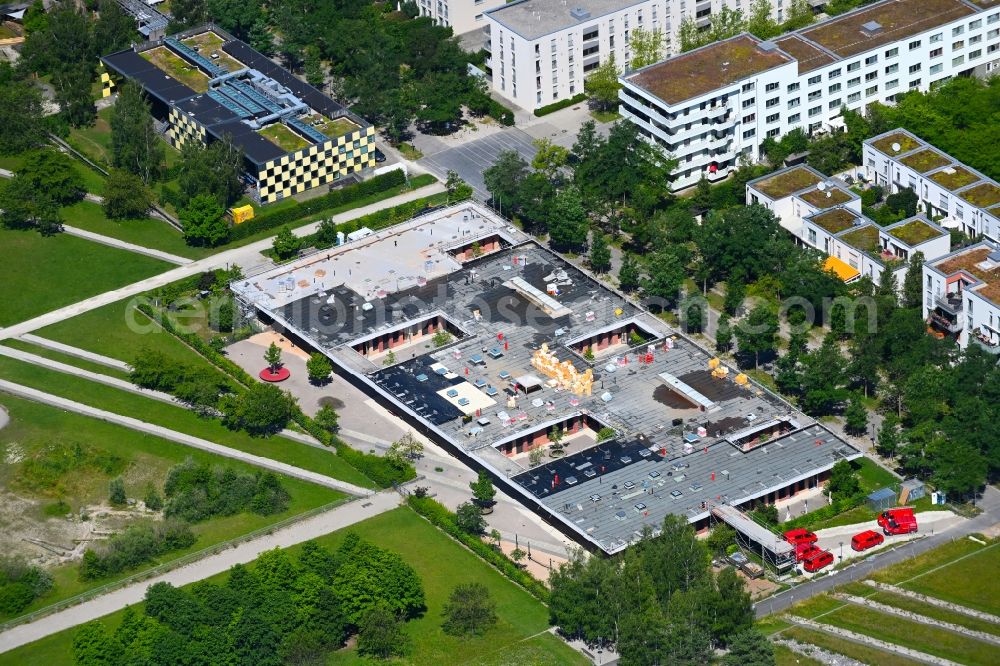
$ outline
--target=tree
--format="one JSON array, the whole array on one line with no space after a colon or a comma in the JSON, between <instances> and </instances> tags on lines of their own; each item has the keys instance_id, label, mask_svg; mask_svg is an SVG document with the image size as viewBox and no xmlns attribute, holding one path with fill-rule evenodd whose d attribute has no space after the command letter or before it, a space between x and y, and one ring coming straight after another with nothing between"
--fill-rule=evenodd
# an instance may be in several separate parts
<instances>
[{"instance_id":1,"label":"tree","mask_svg":"<svg viewBox=\"0 0 1000 666\"><path fill-rule=\"evenodd\" d=\"M631 33L630 44L632 54L631 69L638 69L655 63L663 59L664 47L664 39L662 31L658 29L649 31L637 26Z\"/></svg>"},{"instance_id":2,"label":"tree","mask_svg":"<svg viewBox=\"0 0 1000 666\"><path fill-rule=\"evenodd\" d=\"M223 208L213 196L206 194L201 194L192 198L179 212L179 218L182 224L185 242L189 245L204 247L213 247L221 243L228 237L229 227L223 216Z\"/></svg>"},{"instance_id":3,"label":"tree","mask_svg":"<svg viewBox=\"0 0 1000 666\"><path fill-rule=\"evenodd\" d=\"M779 516L776 504L762 503L756 506L752 512L752 516L759 522L767 526L774 527L779 523Z\"/></svg>"},{"instance_id":4,"label":"tree","mask_svg":"<svg viewBox=\"0 0 1000 666\"><path fill-rule=\"evenodd\" d=\"M694 17L689 15L684 17L678 27L678 39L680 47L680 52L686 52L699 47L706 43L706 38L701 32L696 23Z\"/></svg>"},{"instance_id":5,"label":"tree","mask_svg":"<svg viewBox=\"0 0 1000 666\"><path fill-rule=\"evenodd\" d=\"M480 508L469 502L465 502L457 506L455 522L459 529L469 534L476 535L485 534L486 522L481 513Z\"/></svg>"},{"instance_id":6,"label":"tree","mask_svg":"<svg viewBox=\"0 0 1000 666\"><path fill-rule=\"evenodd\" d=\"M879 454L884 456L893 457L898 449L900 444L899 440L898 419L895 414L889 413L884 418L878 432L876 445L876 449Z\"/></svg>"},{"instance_id":7,"label":"tree","mask_svg":"<svg viewBox=\"0 0 1000 666\"><path fill-rule=\"evenodd\" d=\"M81 128L92 124L96 115L96 110L91 94L91 83L93 79L93 65L87 62L62 66L52 74L52 81L55 92L54 98L60 109L60 114L72 127Z\"/></svg>"},{"instance_id":8,"label":"tree","mask_svg":"<svg viewBox=\"0 0 1000 666\"><path fill-rule=\"evenodd\" d=\"M552 142L550 138L545 137L532 141L536 151L531 163L531 167L544 174L546 178L552 181L556 179L561 168L566 165L569 155L569 150Z\"/></svg>"},{"instance_id":9,"label":"tree","mask_svg":"<svg viewBox=\"0 0 1000 666\"><path fill-rule=\"evenodd\" d=\"M105 666L118 663L121 655L122 647L108 631L103 622L99 620L95 620L82 625L73 636L73 652L75 663L84 666Z\"/></svg>"},{"instance_id":10,"label":"tree","mask_svg":"<svg viewBox=\"0 0 1000 666\"><path fill-rule=\"evenodd\" d=\"M271 342L264 355L264 359L267 364L269 369L272 374L276 372L282 364L282 350L275 342Z\"/></svg>"},{"instance_id":11,"label":"tree","mask_svg":"<svg viewBox=\"0 0 1000 666\"><path fill-rule=\"evenodd\" d=\"M128 47L133 43L140 40L136 30L136 20L125 12L115 0L100 0L98 7L98 16L93 25L93 37L95 53L99 55L110 54Z\"/></svg>"},{"instance_id":12,"label":"tree","mask_svg":"<svg viewBox=\"0 0 1000 666\"><path fill-rule=\"evenodd\" d=\"M0 224L7 229L26 229L35 228L44 235L51 235L62 230L62 222L59 207L45 191L37 189L29 180L15 176L15 178L0 184Z\"/></svg>"},{"instance_id":13,"label":"tree","mask_svg":"<svg viewBox=\"0 0 1000 666\"><path fill-rule=\"evenodd\" d=\"M387 659L393 656L401 656L406 653L410 639L404 630L401 618L384 603L379 603L366 612L363 616L359 624L357 647L360 654L367 655L382 659Z\"/></svg>"},{"instance_id":14,"label":"tree","mask_svg":"<svg viewBox=\"0 0 1000 666\"><path fill-rule=\"evenodd\" d=\"M619 269L618 278L620 288L627 293L634 291L638 288L641 282L641 277L639 267L634 255L630 253L625 252L622 264Z\"/></svg>"},{"instance_id":15,"label":"tree","mask_svg":"<svg viewBox=\"0 0 1000 666\"><path fill-rule=\"evenodd\" d=\"M606 60L585 79L585 87L591 98L600 109L608 110L618 105L618 92L621 87L618 78L620 74L613 51Z\"/></svg>"},{"instance_id":16,"label":"tree","mask_svg":"<svg viewBox=\"0 0 1000 666\"><path fill-rule=\"evenodd\" d=\"M856 472L850 462L843 460L839 460L831 470L829 480L823 492L836 498L848 498L853 497L858 494L861 490L860 482Z\"/></svg>"},{"instance_id":17,"label":"tree","mask_svg":"<svg viewBox=\"0 0 1000 666\"><path fill-rule=\"evenodd\" d=\"M465 200L472 196L473 188L464 181L456 171L452 170L447 170L446 186L448 193L448 198L449 202Z\"/></svg>"},{"instance_id":18,"label":"tree","mask_svg":"<svg viewBox=\"0 0 1000 666\"><path fill-rule=\"evenodd\" d=\"M152 204L152 194L139 177L117 169L112 169L105 183L102 206L106 216L110 219L136 219L145 217Z\"/></svg>"},{"instance_id":19,"label":"tree","mask_svg":"<svg viewBox=\"0 0 1000 666\"><path fill-rule=\"evenodd\" d=\"M712 626L712 637L721 644L728 644L729 640L738 633L753 628L754 614L750 595L746 590L742 579L737 575L732 567L726 567L716 576L717 599L714 611L714 618Z\"/></svg>"},{"instance_id":20,"label":"tree","mask_svg":"<svg viewBox=\"0 0 1000 666\"><path fill-rule=\"evenodd\" d=\"M867 431L868 417L868 413L859 396L853 395L845 412L845 429L848 434L857 436L862 435Z\"/></svg>"},{"instance_id":21,"label":"tree","mask_svg":"<svg viewBox=\"0 0 1000 666\"><path fill-rule=\"evenodd\" d=\"M154 486L151 483L147 488L144 500L145 507L152 511L159 511L163 506L163 502L162 498Z\"/></svg>"},{"instance_id":22,"label":"tree","mask_svg":"<svg viewBox=\"0 0 1000 666\"><path fill-rule=\"evenodd\" d=\"M302 240L293 233L288 225L284 225L279 231L273 240L272 248L278 259L283 260L291 258L297 254L301 248L302 244Z\"/></svg>"},{"instance_id":23,"label":"tree","mask_svg":"<svg viewBox=\"0 0 1000 666\"><path fill-rule=\"evenodd\" d=\"M124 505L127 501L126 493L123 479L120 477L116 477L109 482L109 500L111 504L119 506Z\"/></svg>"},{"instance_id":24,"label":"tree","mask_svg":"<svg viewBox=\"0 0 1000 666\"><path fill-rule=\"evenodd\" d=\"M823 343L819 349L804 355L802 362L803 370L800 376L801 408L811 415L818 416L829 414L839 407L849 396L845 386L847 379L844 369L846 363L841 352L837 335L831 332L824 339Z\"/></svg>"},{"instance_id":25,"label":"tree","mask_svg":"<svg viewBox=\"0 0 1000 666\"><path fill-rule=\"evenodd\" d=\"M223 207L229 206L239 198L243 191L241 176L243 169L243 153L226 134L222 139L205 146L199 142L187 142L182 146L178 177L182 198L186 201L200 195L210 195Z\"/></svg>"},{"instance_id":26,"label":"tree","mask_svg":"<svg viewBox=\"0 0 1000 666\"><path fill-rule=\"evenodd\" d=\"M556 196L553 202L549 224L550 242L555 248L565 250L578 248L586 242L588 230L588 221L579 190L574 186L570 185L561 190Z\"/></svg>"},{"instance_id":27,"label":"tree","mask_svg":"<svg viewBox=\"0 0 1000 666\"><path fill-rule=\"evenodd\" d=\"M730 545L736 544L736 531L726 523L718 522L712 529L705 541L706 546L714 556L725 556Z\"/></svg>"},{"instance_id":28,"label":"tree","mask_svg":"<svg viewBox=\"0 0 1000 666\"><path fill-rule=\"evenodd\" d=\"M401 462L416 460L423 455L424 445L414 436L412 432L408 432L392 443L386 454L386 458L395 458Z\"/></svg>"},{"instance_id":29,"label":"tree","mask_svg":"<svg viewBox=\"0 0 1000 666\"><path fill-rule=\"evenodd\" d=\"M755 370L759 365L759 358L761 353L773 353L777 346L778 316L767 303L761 303L753 308L746 319L736 327L735 334L741 354L753 355Z\"/></svg>"},{"instance_id":30,"label":"tree","mask_svg":"<svg viewBox=\"0 0 1000 666\"><path fill-rule=\"evenodd\" d=\"M240 395L234 396L224 396L219 405L224 414L223 423L233 429L243 429L252 435L269 435L278 432L285 427L298 408L294 398L288 393L271 384L256 383Z\"/></svg>"},{"instance_id":31,"label":"tree","mask_svg":"<svg viewBox=\"0 0 1000 666\"><path fill-rule=\"evenodd\" d=\"M481 635L497 623L496 604L491 598L488 588L481 583L458 584L453 590L443 610L445 621L442 626L445 632L452 635Z\"/></svg>"},{"instance_id":32,"label":"tree","mask_svg":"<svg viewBox=\"0 0 1000 666\"><path fill-rule=\"evenodd\" d=\"M339 431L339 418L334 408L328 404L324 404L317 412L314 418L315 423L326 432L333 433Z\"/></svg>"},{"instance_id":33,"label":"tree","mask_svg":"<svg viewBox=\"0 0 1000 666\"><path fill-rule=\"evenodd\" d=\"M37 150L27 154L22 165L15 169L15 180L21 180L60 206L72 204L82 199L85 193L85 186L73 160L60 152L52 150Z\"/></svg>"},{"instance_id":34,"label":"tree","mask_svg":"<svg viewBox=\"0 0 1000 666\"><path fill-rule=\"evenodd\" d=\"M723 659L723 666L777 666L774 654L773 643L756 628L748 628L734 634L729 641L729 652Z\"/></svg>"},{"instance_id":35,"label":"tree","mask_svg":"<svg viewBox=\"0 0 1000 666\"><path fill-rule=\"evenodd\" d=\"M606 273L611 267L611 252L605 235L599 231L592 232L592 241L590 249L590 265L593 270L598 273Z\"/></svg>"},{"instance_id":36,"label":"tree","mask_svg":"<svg viewBox=\"0 0 1000 666\"><path fill-rule=\"evenodd\" d=\"M727 352L732 348L733 340L733 334L729 316L725 313L720 316L716 331L716 342L715 347L718 352Z\"/></svg>"},{"instance_id":37,"label":"tree","mask_svg":"<svg viewBox=\"0 0 1000 666\"><path fill-rule=\"evenodd\" d=\"M901 306L907 308L914 308L921 307L923 303L923 272L924 256L922 252L918 251L911 256L908 269L905 276L902 288Z\"/></svg>"},{"instance_id":38,"label":"tree","mask_svg":"<svg viewBox=\"0 0 1000 666\"><path fill-rule=\"evenodd\" d=\"M470 487L473 492L474 502L482 509L487 509L493 506L496 492L489 475L485 471L480 470L476 481L470 483Z\"/></svg>"},{"instance_id":39,"label":"tree","mask_svg":"<svg viewBox=\"0 0 1000 666\"><path fill-rule=\"evenodd\" d=\"M942 437L936 437L927 448L928 463L932 470L931 481L940 490L948 494L963 497L975 492L987 481L987 463L982 453L966 442L957 442L949 441Z\"/></svg>"},{"instance_id":40,"label":"tree","mask_svg":"<svg viewBox=\"0 0 1000 666\"><path fill-rule=\"evenodd\" d=\"M112 165L140 177L147 185L158 177L164 158L164 146L153 125L150 105L138 84L128 80L121 87L110 118Z\"/></svg>"},{"instance_id":41,"label":"tree","mask_svg":"<svg viewBox=\"0 0 1000 666\"><path fill-rule=\"evenodd\" d=\"M749 32L760 39L768 39L778 36L782 31L777 22L771 19L771 4L766 0L756 0L751 4L749 15L745 23L745 30Z\"/></svg>"},{"instance_id":42,"label":"tree","mask_svg":"<svg viewBox=\"0 0 1000 666\"><path fill-rule=\"evenodd\" d=\"M45 137L45 128L42 110L42 96L40 90L29 81L16 80L10 67L4 63L0 65L0 154L17 154L37 146L42 143Z\"/></svg>"},{"instance_id":43,"label":"tree","mask_svg":"<svg viewBox=\"0 0 1000 666\"><path fill-rule=\"evenodd\" d=\"M684 268L672 247L656 252L648 268L649 278L643 282L643 291L647 299L655 299L655 309L665 310L673 307L678 301L686 275Z\"/></svg>"},{"instance_id":44,"label":"tree","mask_svg":"<svg viewBox=\"0 0 1000 666\"><path fill-rule=\"evenodd\" d=\"M205 0L174 0L171 4L170 9L172 20L168 35L180 30L200 24L205 22L208 17Z\"/></svg>"},{"instance_id":45,"label":"tree","mask_svg":"<svg viewBox=\"0 0 1000 666\"><path fill-rule=\"evenodd\" d=\"M323 353L315 352L310 357L307 362L307 372L309 381L315 384L322 384L328 381L333 370L330 360Z\"/></svg>"},{"instance_id":46,"label":"tree","mask_svg":"<svg viewBox=\"0 0 1000 666\"><path fill-rule=\"evenodd\" d=\"M483 171L483 181L491 196L491 201L499 207L502 214L505 205L509 212L518 210L520 200L519 195L521 186L528 174L528 164L516 150L504 150L497 155L497 159L493 166L489 167Z\"/></svg>"},{"instance_id":47,"label":"tree","mask_svg":"<svg viewBox=\"0 0 1000 666\"><path fill-rule=\"evenodd\" d=\"M321 88L324 86L326 78L326 70L322 61L319 49L316 45L309 45L304 50L304 62L305 74L307 82L314 86Z\"/></svg>"}]
</instances>

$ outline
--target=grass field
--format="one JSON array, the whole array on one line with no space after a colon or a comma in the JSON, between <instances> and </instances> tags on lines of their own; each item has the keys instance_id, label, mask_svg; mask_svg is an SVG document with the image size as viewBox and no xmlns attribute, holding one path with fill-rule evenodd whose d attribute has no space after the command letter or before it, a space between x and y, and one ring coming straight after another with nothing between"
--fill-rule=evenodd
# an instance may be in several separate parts
<instances>
[{"instance_id":1,"label":"grass field","mask_svg":"<svg viewBox=\"0 0 1000 666\"><path fill-rule=\"evenodd\" d=\"M0 326L7 326L85 299L91 296L132 283L168 270L174 266L165 262L64 234L44 237L34 231L19 231L0 229L0 247L4 248L5 259L0 268Z\"/></svg>"},{"instance_id":2,"label":"grass field","mask_svg":"<svg viewBox=\"0 0 1000 666\"><path fill-rule=\"evenodd\" d=\"M981 551L986 547L967 538L961 538L938 547L928 552L875 574L872 578L878 581L893 584L898 584L942 566L946 565L961 557Z\"/></svg>"},{"instance_id":3,"label":"grass field","mask_svg":"<svg viewBox=\"0 0 1000 666\"><path fill-rule=\"evenodd\" d=\"M47 392L91 406L138 419L246 452L279 461L362 486L371 487L372 483L330 450L311 446L279 436L260 438L250 437L246 432L229 430L217 419L200 417L188 409L94 382L5 357L0 357L0 378Z\"/></svg>"},{"instance_id":4,"label":"grass field","mask_svg":"<svg viewBox=\"0 0 1000 666\"><path fill-rule=\"evenodd\" d=\"M1000 614L1000 543L989 547L981 547L980 551L961 561L927 573L902 584L907 589L989 613Z\"/></svg>"},{"instance_id":5,"label":"grass field","mask_svg":"<svg viewBox=\"0 0 1000 666\"><path fill-rule=\"evenodd\" d=\"M98 112L94 124L89 127L71 129L67 142L75 149L86 156L95 163L105 166L111 164L111 132L110 121L114 108L110 106Z\"/></svg>"},{"instance_id":6,"label":"grass field","mask_svg":"<svg viewBox=\"0 0 1000 666\"><path fill-rule=\"evenodd\" d=\"M167 469L189 457L245 471L257 471L254 467L95 419L74 414L0 393L0 401L11 417L11 423L0 432L0 450L5 451L13 442L24 455L55 443L95 447L124 459L127 463L123 475L129 496L141 496L149 482L161 488ZM245 514L208 520L192 527L200 539L190 549L170 553L154 564L162 563L274 523L312 508L330 503L345 497L336 491L295 479L282 477L282 482L293 498L284 513L272 516ZM106 499L109 477L98 471L88 469L65 472L59 479L60 493L73 510ZM76 564L59 566L52 570L56 585L53 591L33 604L26 613L135 572L130 572L105 580L84 582L78 581ZM0 485L22 492L18 465L0 462ZM55 499L45 492L37 491L29 496L39 499Z\"/></svg>"},{"instance_id":7,"label":"grass field","mask_svg":"<svg viewBox=\"0 0 1000 666\"><path fill-rule=\"evenodd\" d=\"M920 666L921 663L893 653L857 643L819 631L815 631L800 627L794 627L783 632L783 636L805 643L812 644L832 652L843 655L873 666ZM794 664L796 661L789 661L788 664ZM783 663L779 661L779 666Z\"/></svg>"},{"instance_id":8,"label":"grass field","mask_svg":"<svg viewBox=\"0 0 1000 666\"><path fill-rule=\"evenodd\" d=\"M186 244L180 232L162 220L152 219L120 220L109 220L100 205L89 201L83 201L62 210L65 224L141 246L159 250L191 259L200 259L216 251L210 248L192 247Z\"/></svg>"},{"instance_id":9,"label":"grass field","mask_svg":"<svg viewBox=\"0 0 1000 666\"><path fill-rule=\"evenodd\" d=\"M872 600L884 604L953 624L965 627L972 630L1000 636L1000 625L934 605L922 602L909 597L889 592L880 591L867 596ZM872 587L868 590L874 591ZM940 598L940 594L935 596Z\"/></svg>"},{"instance_id":10,"label":"grass field","mask_svg":"<svg viewBox=\"0 0 1000 666\"><path fill-rule=\"evenodd\" d=\"M24 351L85 370L127 380L129 376L128 372L57 351L17 339L8 339L0 342L4 346Z\"/></svg>"},{"instance_id":11,"label":"grass field","mask_svg":"<svg viewBox=\"0 0 1000 666\"><path fill-rule=\"evenodd\" d=\"M800 654L783 645L774 645L774 651L776 666L822 666L822 662L813 659Z\"/></svg>"},{"instance_id":12,"label":"grass field","mask_svg":"<svg viewBox=\"0 0 1000 666\"><path fill-rule=\"evenodd\" d=\"M349 530L380 546L400 553L421 577L426 595L427 611L423 617L407 623L406 628L413 641L413 650L407 658L394 663L434 666L449 664L493 666L571 666L588 664L587 660L550 635L539 635L548 628L547 609L527 593L407 508L400 508L352 526ZM440 626L443 606L453 587L460 582L480 582L488 587L497 606L498 625L482 637L459 639L444 634ZM30 663L63 664L70 661L72 637L75 630L71 628L30 645L0 655L0 666L12 666ZM331 654L327 664L371 664L350 649ZM329 547L336 547L345 536L346 530L322 537L318 542ZM104 620L109 627L116 627L122 617L119 611Z\"/></svg>"}]
</instances>

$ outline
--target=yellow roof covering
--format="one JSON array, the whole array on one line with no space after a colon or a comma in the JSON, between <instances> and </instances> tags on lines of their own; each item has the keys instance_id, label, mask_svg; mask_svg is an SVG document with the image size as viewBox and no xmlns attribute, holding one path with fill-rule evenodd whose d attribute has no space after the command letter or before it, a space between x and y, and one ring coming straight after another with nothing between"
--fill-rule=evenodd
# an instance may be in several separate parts
<instances>
[{"instance_id":1,"label":"yellow roof covering","mask_svg":"<svg viewBox=\"0 0 1000 666\"><path fill-rule=\"evenodd\" d=\"M860 275L860 271L852 267L845 262L833 256L829 256L824 263L824 270L832 272L838 276L843 282L849 282Z\"/></svg>"}]
</instances>

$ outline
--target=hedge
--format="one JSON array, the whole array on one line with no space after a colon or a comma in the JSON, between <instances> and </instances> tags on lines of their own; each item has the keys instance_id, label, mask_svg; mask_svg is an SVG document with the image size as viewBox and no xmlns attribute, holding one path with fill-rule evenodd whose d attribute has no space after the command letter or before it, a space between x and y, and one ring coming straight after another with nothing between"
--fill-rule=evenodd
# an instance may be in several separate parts
<instances>
[{"instance_id":1,"label":"hedge","mask_svg":"<svg viewBox=\"0 0 1000 666\"><path fill-rule=\"evenodd\" d=\"M416 471L412 464L405 462L395 463L385 457L358 451L338 439L334 439L333 442L336 448L336 454L353 467L373 481L376 485L382 488L387 488L407 482L416 478Z\"/></svg>"},{"instance_id":2,"label":"hedge","mask_svg":"<svg viewBox=\"0 0 1000 666\"><path fill-rule=\"evenodd\" d=\"M543 583L516 565L506 556L481 540L478 536L472 535L460 529L455 522L455 515L433 498L410 495L407 500L409 506L436 526L460 542L497 569L504 575L544 603L548 601L550 591Z\"/></svg>"},{"instance_id":3,"label":"hedge","mask_svg":"<svg viewBox=\"0 0 1000 666\"><path fill-rule=\"evenodd\" d=\"M541 117L562 109L582 102L587 99L587 93L580 93L571 98L562 100L539 108L534 111L534 115Z\"/></svg>"},{"instance_id":4,"label":"hedge","mask_svg":"<svg viewBox=\"0 0 1000 666\"><path fill-rule=\"evenodd\" d=\"M400 168L387 173L379 175L359 183L331 191L325 195L301 203L297 203L272 213L265 213L241 224L230 227L226 243L244 239L259 232L289 224L305 217L319 214L331 209L340 207L359 200L405 184L406 176Z\"/></svg>"}]
</instances>

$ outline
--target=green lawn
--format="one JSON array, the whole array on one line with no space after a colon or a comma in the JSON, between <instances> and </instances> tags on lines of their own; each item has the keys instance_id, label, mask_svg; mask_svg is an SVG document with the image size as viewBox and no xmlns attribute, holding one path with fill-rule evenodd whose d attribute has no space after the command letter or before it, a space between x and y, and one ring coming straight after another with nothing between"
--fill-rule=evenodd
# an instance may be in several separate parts
<instances>
[{"instance_id":1,"label":"green lawn","mask_svg":"<svg viewBox=\"0 0 1000 666\"><path fill-rule=\"evenodd\" d=\"M902 587L924 594L993 614L1000 614L1000 546L994 545L990 547L981 547L981 551L963 560L905 582Z\"/></svg>"},{"instance_id":2,"label":"green lawn","mask_svg":"<svg viewBox=\"0 0 1000 666\"><path fill-rule=\"evenodd\" d=\"M132 417L253 454L279 461L362 486L371 487L372 483L330 450L311 446L279 436L256 439L241 431L233 431L226 428L216 418L202 418L184 407L159 401L126 391L5 357L0 357L0 378L14 382L118 414Z\"/></svg>"},{"instance_id":3,"label":"green lawn","mask_svg":"<svg viewBox=\"0 0 1000 666\"><path fill-rule=\"evenodd\" d=\"M1000 636L1000 625L913 599L909 597L889 592L880 591L868 597L874 601L946 622L968 628L972 630Z\"/></svg>"},{"instance_id":4,"label":"green lawn","mask_svg":"<svg viewBox=\"0 0 1000 666\"><path fill-rule=\"evenodd\" d=\"M914 577L951 562L961 557L984 550L986 547L968 538L961 538L938 547L928 552L884 570L876 573L872 578L878 581L893 584L898 584Z\"/></svg>"},{"instance_id":5,"label":"green lawn","mask_svg":"<svg viewBox=\"0 0 1000 666\"><path fill-rule=\"evenodd\" d=\"M111 163L111 134L110 119L114 109L110 106L98 111L96 120L92 126L78 129L71 129L67 142L75 149L99 165L106 166Z\"/></svg>"},{"instance_id":6,"label":"green lawn","mask_svg":"<svg viewBox=\"0 0 1000 666\"><path fill-rule=\"evenodd\" d=\"M211 365L199 355L176 338L151 321L131 305L131 298L112 303L35 331L38 336L130 363L144 347L151 347L175 360L190 364Z\"/></svg>"},{"instance_id":7,"label":"green lawn","mask_svg":"<svg viewBox=\"0 0 1000 666\"><path fill-rule=\"evenodd\" d=\"M527 593L407 508L403 507L354 525L349 530L379 546L398 552L419 573L425 590L427 610L424 616L406 624L407 631L413 640L413 651L402 663L418 665L463 664L479 664L491 666L533 664L559 666L586 665L588 661L552 636L536 636L548 628L547 609ZM441 615L444 604L453 587L459 582L480 582L488 587L496 604L499 621L496 627L481 638L458 639L444 634L441 629ZM0 666L12 666L31 663L61 664L69 662L74 629L69 629L37 642L0 655ZM369 664L350 649L330 655L327 664ZM323 546L334 547L340 543L348 531L339 531L318 539ZM107 617L104 621L112 628L120 622L122 612Z\"/></svg>"},{"instance_id":8,"label":"green lawn","mask_svg":"<svg viewBox=\"0 0 1000 666\"><path fill-rule=\"evenodd\" d=\"M45 238L34 231L20 231L0 229L0 244L5 256L0 271L0 326L7 326L163 272L170 269L172 265L155 259L63 234Z\"/></svg>"},{"instance_id":9,"label":"green lawn","mask_svg":"<svg viewBox=\"0 0 1000 666\"><path fill-rule=\"evenodd\" d=\"M198 248L187 245L179 231L162 220L153 219L121 220L109 220L100 205L89 201L84 201L62 209L65 224L141 246L159 250L187 258L196 259L208 256L215 251L210 248Z\"/></svg>"},{"instance_id":10,"label":"green lawn","mask_svg":"<svg viewBox=\"0 0 1000 666\"><path fill-rule=\"evenodd\" d=\"M996 662L997 650L996 646L932 626L915 622L857 605L850 605L822 617L821 622L866 635L972 666L993 666Z\"/></svg>"},{"instance_id":11,"label":"green lawn","mask_svg":"<svg viewBox=\"0 0 1000 666\"><path fill-rule=\"evenodd\" d=\"M93 446L119 456L128 462L123 475L129 496L142 496L148 483L152 483L161 489L168 469L187 458L219 464L243 471L257 471L252 466L91 418L74 414L0 393L0 401L11 417L11 423L0 432L0 452L14 442L22 452L28 453L56 442L71 445ZM190 549L170 553L159 560L159 564L269 525L307 510L339 500L344 495L325 487L282 476L282 483L293 497L287 510L275 516L245 514L208 520L193 527L199 539ZM59 479L63 498L75 512L83 505L96 503L106 498L109 476L94 470L68 472ZM53 591L33 604L27 612L134 573L130 572L104 580L83 582L78 580L76 564L59 566L52 570L55 583ZM43 500L57 498L49 492L34 494L19 487L18 466L0 462L0 486Z\"/></svg>"},{"instance_id":12,"label":"green lawn","mask_svg":"<svg viewBox=\"0 0 1000 666\"><path fill-rule=\"evenodd\" d=\"M8 339L0 342L4 346L24 351L59 362L86 370L126 380L130 377L128 372L57 351L17 339Z\"/></svg>"},{"instance_id":13,"label":"green lawn","mask_svg":"<svg viewBox=\"0 0 1000 666\"><path fill-rule=\"evenodd\" d=\"M922 662L915 661L894 653L885 651L841 638L821 631L816 631L800 627L794 627L783 632L783 636L805 643L811 644L874 666L920 666ZM787 664L795 664L793 660ZM779 661L779 666L783 663Z\"/></svg>"},{"instance_id":14,"label":"green lawn","mask_svg":"<svg viewBox=\"0 0 1000 666\"><path fill-rule=\"evenodd\" d=\"M822 662L816 660L805 656L783 645L774 645L774 653L776 666L822 666Z\"/></svg>"}]
</instances>

